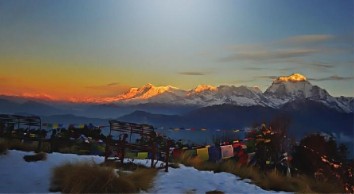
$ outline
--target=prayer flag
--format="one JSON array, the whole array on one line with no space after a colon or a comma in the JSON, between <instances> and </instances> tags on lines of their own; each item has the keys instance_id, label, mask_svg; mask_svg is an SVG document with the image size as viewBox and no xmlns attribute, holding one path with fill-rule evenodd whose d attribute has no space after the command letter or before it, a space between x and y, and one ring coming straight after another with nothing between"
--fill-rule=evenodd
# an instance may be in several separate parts
<instances>
[{"instance_id":1,"label":"prayer flag","mask_svg":"<svg viewBox=\"0 0 354 194\"><path fill-rule=\"evenodd\" d=\"M172 156L174 160L179 159L181 156L183 152L183 150L181 149L174 149L172 152Z\"/></svg>"},{"instance_id":2,"label":"prayer flag","mask_svg":"<svg viewBox=\"0 0 354 194\"><path fill-rule=\"evenodd\" d=\"M137 154L132 152L126 152L125 155L126 158L136 158L137 156Z\"/></svg>"},{"instance_id":3,"label":"prayer flag","mask_svg":"<svg viewBox=\"0 0 354 194\"><path fill-rule=\"evenodd\" d=\"M221 155L222 159L230 158L234 156L233 148L232 145L225 145L227 146L223 146L219 147L221 148Z\"/></svg>"},{"instance_id":4,"label":"prayer flag","mask_svg":"<svg viewBox=\"0 0 354 194\"><path fill-rule=\"evenodd\" d=\"M220 147L217 147L213 146L208 148L209 158L210 161L214 161L215 162L220 160L221 158L221 152Z\"/></svg>"},{"instance_id":5,"label":"prayer flag","mask_svg":"<svg viewBox=\"0 0 354 194\"><path fill-rule=\"evenodd\" d=\"M53 123L53 127L51 128L56 129L57 129L59 125L57 124L59 123Z\"/></svg>"},{"instance_id":6,"label":"prayer flag","mask_svg":"<svg viewBox=\"0 0 354 194\"><path fill-rule=\"evenodd\" d=\"M189 157L193 157L197 155L197 150L193 149L189 149L191 150L185 150L184 152L184 156Z\"/></svg>"},{"instance_id":7,"label":"prayer flag","mask_svg":"<svg viewBox=\"0 0 354 194\"><path fill-rule=\"evenodd\" d=\"M148 152L138 152L137 157L139 159L144 159L148 158Z\"/></svg>"},{"instance_id":8,"label":"prayer flag","mask_svg":"<svg viewBox=\"0 0 354 194\"><path fill-rule=\"evenodd\" d=\"M197 149L197 156L204 161L207 161L209 158L208 148L204 147L206 148L201 148Z\"/></svg>"}]
</instances>

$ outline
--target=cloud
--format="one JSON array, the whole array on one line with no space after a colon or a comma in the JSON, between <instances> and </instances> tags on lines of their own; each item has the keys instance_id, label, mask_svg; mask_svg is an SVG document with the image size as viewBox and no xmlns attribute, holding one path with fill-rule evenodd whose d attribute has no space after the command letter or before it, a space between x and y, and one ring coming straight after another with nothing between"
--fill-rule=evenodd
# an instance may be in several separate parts
<instances>
[{"instance_id":1,"label":"cloud","mask_svg":"<svg viewBox=\"0 0 354 194\"><path fill-rule=\"evenodd\" d=\"M110 83L102 85L88 86L85 88L92 89L104 89L111 88L119 86L119 83L117 82L113 82L111 83Z\"/></svg>"},{"instance_id":2,"label":"cloud","mask_svg":"<svg viewBox=\"0 0 354 194\"><path fill-rule=\"evenodd\" d=\"M264 67L246 67L242 69L249 70L253 70L257 71L262 70L267 70L270 68Z\"/></svg>"},{"instance_id":3,"label":"cloud","mask_svg":"<svg viewBox=\"0 0 354 194\"><path fill-rule=\"evenodd\" d=\"M345 77L334 75L335 76L331 76L322 78L310 78L307 80L314 81L343 81L354 80L354 76L349 77Z\"/></svg>"},{"instance_id":4,"label":"cloud","mask_svg":"<svg viewBox=\"0 0 354 194\"><path fill-rule=\"evenodd\" d=\"M248 62L265 64L284 63L290 64L292 60L296 60L300 59L305 60L313 60L315 55L320 55L326 57L330 55L334 56L343 55L341 54L348 55L348 53L353 51L352 44L349 48L348 43L344 44L341 40L341 36L335 36L328 34L304 34L306 35L293 36L283 39L269 42L254 44L241 44L225 46L222 55L219 57L218 62ZM322 68L331 68L332 66L320 64L313 65Z\"/></svg>"},{"instance_id":5,"label":"cloud","mask_svg":"<svg viewBox=\"0 0 354 194\"><path fill-rule=\"evenodd\" d=\"M57 98L51 95L44 93L33 93L25 92L27 93L23 93L20 95L19 96L27 98L41 99L52 100L57 100Z\"/></svg>"},{"instance_id":6,"label":"cloud","mask_svg":"<svg viewBox=\"0 0 354 194\"><path fill-rule=\"evenodd\" d=\"M131 86L125 85L118 82L111 82L113 83L109 83L101 85L95 85L87 86L84 88L91 90L90 92L92 93L93 92L96 97L106 97L119 95L124 93L128 91L133 87ZM74 100L75 102L75 99ZM76 100L77 102L77 99Z\"/></svg>"},{"instance_id":7,"label":"cloud","mask_svg":"<svg viewBox=\"0 0 354 194\"><path fill-rule=\"evenodd\" d=\"M278 42L281 44L290 45L305 45L315 43L322 43L327 42L335 38L334 37L334 36L326 34L314 34L310 35L301 35L297 36L289 37Z\"/></svg>"},{"instance_id":8,"label":"cloud","mask_svg":"<svg viewBox=\"0 0 354 194\"><path fill-rule=\"evenodd\" d=\"M272 79L273 80L278 78L278 76L258 76L255 78L268 79Z\"/></svg>"},{"instance_id":9,"label":"cloud","mask_svg":"<svg viewBox=\"0 0 354 194\"><path fill-rule=\"evenodd\" d=\"M248 67L242 68L246 70L262 71L267 71L271 70L272 71L276 70L283 71L293 71L299 68L300 67L282 67L282 68L271 66L267 66L263 67Z\"/></svg>"},{"instance_id":10,"label":"cloud","mask_svg":"<svg viewBox=\"0 0 354 194\"><path fill-rule=\"evenodd\" d=\"M177 74L186 75L199 76L206 75L206 73L204 72L180 72Z\"/></svg>"},{"instance_id":11,"label":"cloud","mask_svg":"<svg viewBox=\"0 0 354 194\"><path fill-rule=\"evenodd\" d=\"M105 84L103 85L87 86L85 87L88 89L103 91L125 92L126 90L130 88L130 86L122 85L120 83L116 82L112 82L112 83Z\"/></svg>"},{"instance_id":12,"label":"cloud","mask_svg":"<svg viewBox=\"0 0 354 194\"><path fill-rule=\"evenodd\" d=\"M269 49L257 50L241 51L220 59L221 62L229 62L242 60L259 61L263 61L279 59L284 59L308 56L312 54L318 53L321 51L316 49L311 49L304 48L300 49Z\"/></svg>"},{"instance_id":13,"label":"cloud","mask_svg":"<svg viewBox=\"0 0 354 194\"><path fill-rule=\"evenodd\" d=\"M114 83L110 83L105 86L111 87L112 86L116 86L120 83L116 82L112 82Z\"/></svg>"},{"instance_id":14,"label":"cloud","mask_svg":"<svg viewBox=\"0 0 354 194\"><path fill-rule=\"evenodd\" d=\"M308 61L301 59L288 59L288 63L289 62L293 64L295 64L301 68L312 68L316 70L327 71L335 67L334 65L326 63L327 62L315 61Z\"/></svg>"},{"instance_id":15,"label":"cloud","mask_svg":"<svg viewBox=\"0 0 354 194\"><path fill-rule=\"evenodd\" d=\"M312 65L318 68L322 68L327 69L332 68L335 66L333 65L326 64L320 63L310 63L310 65Z\"/></svg>"}]
</instances>

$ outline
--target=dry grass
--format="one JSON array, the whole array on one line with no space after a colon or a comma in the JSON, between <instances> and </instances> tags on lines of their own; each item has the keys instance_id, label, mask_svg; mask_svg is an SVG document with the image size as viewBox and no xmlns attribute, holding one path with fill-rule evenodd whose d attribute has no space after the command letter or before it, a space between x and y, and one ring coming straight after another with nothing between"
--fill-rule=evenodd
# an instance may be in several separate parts
<instances>
[{"instance_id":1,"label":"dry grass","mask_svg":"<svg viewBox=\"0 0 354 194\"><path fill-rule=\"evenodd\" d=\"M51 191L60 191L66 193L136 193L141 190L145 190L149 189L152 185L153 179L157 173L157 169L139 169L131 173L124 173L116 174L113 167L102 165L97 165L89 163L79 163L77 164L66 164L62 166L55 168L53 172L52 183Z\"/></svg>"},{"instance_id":2,"label":"dry grass","mask_svg":"<svg viewBox=\"0 0 354 194\"><path fill-rule=\"evenodd\" d=\"M6 140L5 142L7 145L8 149L12 150L15 149L13 150L30 151L34 151L38 148L37 147L38 144L33 142L21 142L21 140L14 139L12 140Z\"/></svg>"},{"instance_id":3,"label":"dry grass","mask_svg":"<svg viewBox=\"0 0 354 194\"><path fill-rule=\"evenodd\" d=\"M30 162L43 161L47 159L47 153L41 152L39 153L37 153L33 155L26 155L23 157L26 162Z\"/></svg>"},{"instance_id":4,"label":"dry grass","mask_svg":"<svg viewBox=\"0 0 354 194\"><path fill-rule=\"evenodd\" d=\"M296 179L300 181L300 182L307 183L308 188L306 189L319 193L345 193L344 188L341 186L336 184L335 181L326 181L328 182L321 181L317 181L314 179L310 177L306 176L300 176Z\"/></svg>"},{"instance_id":5,"label":"dry grass","mask_svg":"<svg viewBox=\"0 0 354 194\"><path fill-rule=\"evenodd\" d=\"M0 155L6 154L8 149L8 148L7 144L3 141L0 141Z\"/></svg>"},{"instance_id":6,"label":"dry grass","mask_svg":"<svg viewBox=\"0 0 354 194\"><path fill-rule=\"evenodd\" d=\"M214 191L207 191L206 194L224 194L224 192L216 190L212 190Z\"/></svg>"},{"instance_id":7,"label":"dry grass","mask_svg":"<svg viewBox=\"0 0 354 194\"><path fill-rule=\"evenodd\" d=\"M271 171L267 173L261 173L258 169L254 167L244 166L238 165L235 161L231 160L225 160L219 163L204 162L197 158L189 158L182 155L181 160L180 158L181 163L187 166L192 166L199 170L205 170L217 172L226 172L231 173L238 176L242 179L250 179L255 184L266 190L285 191L291 192L312 193L316 192L319 193L342 193L344 192L341 187L330 182L322 182L316 181L312 178L306 176L290 177L286 177L280 174L275 171Z\"/></svg>"},{"instance_id":8,"label":"dry grass","mask_svg":"<svg viewBox=\"0 0 354 194\"><path fill-rule=\"evenodd\" d=\"M157 174L158 170L156 169L152 169L148 168L150 169L139 169L130 174L128 174L123 178L125 178L134 184L137 189L146 191L153 186L153 180L154 178Z\"/></svg>"},{"instance_id":9,"label":"dry grass","mask_svg":"<svg viewBox=\"0 0 354 194\"><path fill-rule=\"evenodd\" d=\"M100 164L101 166L105 166L121 170L128 171L134 171L140 169L146 169L149 168L141 164L136 164L132 162L128 162L124 163L123 164L119 161L108 160Z\"/></svg>"},{"instance_id":10,"label":"dry grass","mask_svg":"<svg viewBox=\"0 0 354 194\"><path fill-rule=\"evenodd\" d=\"M59 148L58 152L59 151L61 153L67 153L81 155L85 154L89 154L89 151L88 150L84 150L79 147L81 146L75 145L71 145L73 146L68 146Z\"/></svg>"}]
</instances>

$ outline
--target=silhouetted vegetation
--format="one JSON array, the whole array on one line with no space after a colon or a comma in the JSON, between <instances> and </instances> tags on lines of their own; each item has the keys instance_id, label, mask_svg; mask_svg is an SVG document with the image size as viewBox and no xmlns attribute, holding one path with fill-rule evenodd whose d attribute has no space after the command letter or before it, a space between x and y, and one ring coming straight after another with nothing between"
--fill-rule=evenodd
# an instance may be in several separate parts
<instances>
[{"instance_id":1,"label":"silhouetted vegetation","mask_svg":"<svg viewBox=\"0 0 354 194\"><path fill-rule=\"evenodd\" d=\"M26 155L22 158L27 162L33 162L42 161L47 159L47 153L41 152L39 153L37 153L33 155Z\"/></svg>"},{"instance_id":2,"label":"silhouetted vegetation","mask_svg":"<svg viewBox=\"0 0 354 194\"><path fill-rule=\"evenodd\" d=\"M335 140L330 136L325 136L318 134L313 134L308 136L301 140L299 145L295 146L294 152L294 156L293 165L298 169L301 174L305 174L309 176L314 176L316 180L320 180L328 183L329 184L335 184L340 186L345 191L349 192L349 191L353 192L354 187L353 186L354 181L353 176L353 166L347 158L347 150L346 146L342 144L338 146Z\"/></svg>"},{"instance_id":3,"label":"silhouetted vegetation","mask_svg":"<svg viewBox=\"0 0 354 194\"><path fill-rule=\"evenodd\" d=\"M8 147L6 143L6 142L0 140L0 155L6 154L8 149Z\"/></svg>"}]
</instances>

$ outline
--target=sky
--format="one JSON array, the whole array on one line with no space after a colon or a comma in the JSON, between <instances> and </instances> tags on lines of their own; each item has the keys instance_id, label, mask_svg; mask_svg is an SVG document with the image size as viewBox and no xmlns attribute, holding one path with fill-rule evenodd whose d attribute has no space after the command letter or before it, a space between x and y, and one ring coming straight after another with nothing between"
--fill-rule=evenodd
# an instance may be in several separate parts
<instances>
[{"instance_id":1,"label":"sky","mask_svg":"<svg viewBox=\"0 0 354 194\"><path fill-rule=\"evenodd\" d=\"M46 1L34 0L0 0L0 94L26 96L41 96L56 99L84 98L89 97L110 97L123 93L131 87L140 87L148 83L158 86L170 85L186 90L195 88L198 84L248 86L258 86L263 92L270 86L274 77L299 73L305 75L311 83L326 89L332 96L354 96L354 1L306 0L291 1L287 0L220 0L104 0Z\"/></svg>"}]
</instances>

